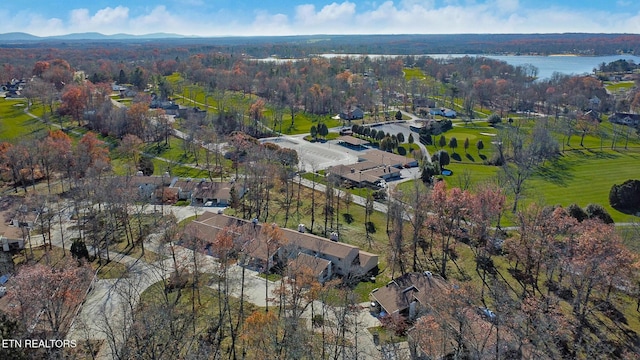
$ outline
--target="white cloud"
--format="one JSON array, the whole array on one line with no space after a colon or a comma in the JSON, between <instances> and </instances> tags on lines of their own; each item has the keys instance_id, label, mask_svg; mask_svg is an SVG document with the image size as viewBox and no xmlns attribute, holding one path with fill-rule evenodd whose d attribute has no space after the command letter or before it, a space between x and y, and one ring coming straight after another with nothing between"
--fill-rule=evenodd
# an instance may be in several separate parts
<instances>
[{"instance_id":1,"label":"white cloud","mask_svg":"<svg viewBox=\"0 0 640 360\"><path fill-rule=\"evenodd\" d=\"M334 2L334 3L324 6L321 10L316 12L315 6L311 4L300 5L295 8L295 18L297 25L308 27L325 26L335 24L348 24L350 20L356 13L356 4L348 1L340 4Z\"/></svg>"},{"instance_id":2,"label":"white cloud","mask_svg":"<svg viewBox=\"0 0 640 360\"><path fill-rule=\"evenodd\" d=\"M258 11L249 30L249 33L261 35L267 32L273 35L290 35L292 32L287 15L283 14L278 14L272 15L265 11Z\"/></svg>"},{"instance_id":3,"label":"white cloud","mask_svg":"<svg viewBox=\"0 0 640 360\"><path fill-rule=\"evenodd\" d=\"M519 0L495 0L495 5L494 5L498 11L506 13L512 13L518 11L519 9L520 3L519 5Z\"/></svg>"},{"instance_id":4,"label":"white cloud","mask_svg":"<svg viewBox=\"0 0 640 360\"><path fill-rule=\"evenodd\" d=\"M108 7L97 11L95 15L91 16L88 9L76 9L71 11L68 27L74 31L107 31L110 29L117 28L127 23L129 13L129 9L123 6L119 6L115 8Z\"/></svg>"},{"instance_id":5,"label":"white cloud","mask_svg":"<svg viewBox=\"0 0 640 360\"><path fill-rule=\"evenodd\" d=\"M433 8L435 4L435 0L401 0L400 2L401 8L407 9L411 9L415 7L422 8Z\"/></svg>"},{"instance_id":6,"label":"white cloud","mask_svg":"<svg viewBox=\"0 0 640 360\"><path fill-rule=\"evenodd\" d=\"M96 12L96 14L92 17L92 21L101 24L109 24L119 22L128 18L129 9L125 7L120 6L113 8L107 7Z\"/></svg>"},{"instance_id":7,"label":"white cloud","mask_svg":"<svg viewBox=\"0 0 640 360\"><path fill-rule=\"evenodd\" d=\"M137 17L131 18L130 24L136 28L144 31L144 29L151 29L150 33L151 32L155 32L162 28L171 28L181 22L173 16L166 8L163 4L154 8L147 14L143 14Z\"/></svg>"}]
</instances>

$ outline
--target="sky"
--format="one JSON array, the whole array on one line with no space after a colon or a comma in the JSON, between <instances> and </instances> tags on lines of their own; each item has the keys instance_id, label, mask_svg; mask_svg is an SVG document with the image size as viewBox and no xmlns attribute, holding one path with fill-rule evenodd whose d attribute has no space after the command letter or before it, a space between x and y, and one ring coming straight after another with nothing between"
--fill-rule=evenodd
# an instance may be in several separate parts
<instances>
[{"instance_id":1,"label":"sky","mask_svg":"<svg viewBox=\"0 0 640 360\"><path fill-rule=\"evenodd\" d=\"M355 0L338 1L306 0L297 1L289 0L111 0L67 0L63 1L31 0L27 1L4 1L0 9L0 33L24 32L39 36L47 36L86 32L97 32L109 35L121 33L141 35L160 32L200 36L304 35L325 34L387 34L546 33L584 32L589 33L640 33L640 1L636 0L392 0L385 1Z\"/></svg>"}]
</instances>

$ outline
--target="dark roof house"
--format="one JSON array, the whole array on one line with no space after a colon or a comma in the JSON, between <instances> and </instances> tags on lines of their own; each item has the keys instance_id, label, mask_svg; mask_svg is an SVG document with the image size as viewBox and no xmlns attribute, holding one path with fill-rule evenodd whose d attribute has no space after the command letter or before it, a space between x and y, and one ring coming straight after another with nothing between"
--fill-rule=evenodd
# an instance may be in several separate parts
<instances>
[{"instance_id":1,"label":"dark roof house","mask_svg":"<svg viewBox=\"0 0 640 360\"><path fill-rule=\"evenodd\" d=\"M640 114L624 113L616 113L609 117L609 121L613 123L618 124L634 127L640 126Z\"/></svg>"},{"instance_id":2,"label":"dark roof house","mask_svg":"<svg viewBox=\"0 0 640 360\"><path fill-rule=\"evenodd\" d=\"M360 108L356 106L350 106L349 108L345 109L342 110L339 115L341 119L345 120L349 120L363 119L364 115L364 111Z\"/></svg>"}]
</instances>

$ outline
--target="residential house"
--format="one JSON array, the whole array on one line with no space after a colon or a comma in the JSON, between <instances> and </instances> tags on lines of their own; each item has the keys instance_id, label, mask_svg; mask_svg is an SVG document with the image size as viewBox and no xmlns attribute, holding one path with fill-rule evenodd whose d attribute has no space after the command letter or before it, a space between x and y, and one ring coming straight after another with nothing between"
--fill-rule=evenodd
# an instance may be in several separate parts
<instances>
[{"instance_id":1,"label":"residential house","mask_svg":"<svg viewBox=\"0 0 640 360\"><path fill-rule=\"evenodd\" d=\"M601 105L601 101L598 97L594 95L589 101L589 110L599 110Z\"/></svg>"},{"instance_id":2,"label":"residential house","mask_svg":"<svg viewBox=\"0 0 640 360\"><path fill-rule=\"evenodd\" d=\"M159 204L159 203L170 204L175 203L178 199L178 190L168 186L171 184L172 180L168 173L166 173L162 176L144 176L140 170L135 176L130 176L115 178L116 181L120 183L120 188L127 192L131 196L136 197L137 199L146 201L150 203Z\"/></svg>"},{"instance_id":3,"label":"residential house","mask_svg":"<svg viewBox=\"0 0 640 360\"><path fill-rule=\"evenodd\" d=\"M12 218L9 223L1 222L0 225L0 246L2 246L2 251L7 252L17 251L24 248L25 241L24 240L28 233L33 227L35 219L31 219L24 222Z\"/></svg>"},{"instance_id":4,"label":"residential house","mask_svg":"<svg viewBox=\"0 0 640 360\"><path fill-rule=\"evenodd\" d=\"M176 115L181 118L195 120L201 120L205 119L207 112L206 110L201 109L198 107L194 107L190 108L182 106L178 106L178 112Z\"/></svg>"},{"instance_id":5,"label":"residential house","mask_svg":"<svg viewBox=\"0 0 640 360\"><path fill-rule=\"evenodd\" d=\"M168 100L162 100L152 93L152 98L150 104L150 109L160 109L164 110L166 115L179 116L180 110L186 108L177 104L172 101Z\"/></svg>"},{"instance_id":6,"label":"residential house","mask_svg":"<svg viewBox=\"0 0 640 360\"><path fill-rule=\"evenodd\" d=\"M202 180L193 188L191 199L192 205L201 206L229 206L231 199L231 190L234 186L238 197L241 198L244 194L244 187L238 183L230 182L210 182Z\"/></svg>"},{"instance_id":7,"label":"residential house","mask_svg":"<svg viewBox=\"0 0 640 360\"><path fill-rule=\"evenodd\" d=\"M170 183L169 187L177 190L178 200L182 200L191 201L193 193L195 189L200 182L205 180L199 180L201 179L195 180L189 178L182 180L176 177Z\"/></svg>"},{"instance_id":8,"label":"residential house","mask_svg":"<svg viewBox=\"0 0 640 360\"><path fill-rule=\"evenodd\" d=\"M27 82L23 79L17 80L19 79L13 79L0 87L0 90L5 91L5 98L18 98L22 96L22 91Z\"/></svg>"},{"instance_id":9,"label":"residential house","mask_svg":"<svg viewBox=\"0 0 640 360\"><path fill-rule=\"evenodd\" d=\"M302 252L300 252L293 259L289 261L287 268L287 276L294 277L303 272L308 272L314 275L318 282L323 284L332 278L332 262L317 256L312 256Z\"/></svg>"},{"instance_id":10,"label":"residential house","mask_svg":"<svg viewBox=\"0 0 640 360\"><path fill-rule=\"evenodd\" d=\"M363 119L364 115L364 111L360 108L352 105L348 108L341 111L339 115L341 119L350 121L352 120Z\"/></svg>"},{"instance_id":11,"label":"residential house","mask_svg":"<svg viewBox=\"0 0 640 360\"><path fill-rule=\"evenodd\" d=\"M414 108L434 108L437 106L436 105L435 101L427 98L421 97L414 97L412 100L412 104Z\"/></svg>"},{"instance_id":12,"label":"residential house","mask_svg":"<svg viewBox=\"0 0 640 360\"><path fill-rule=\"evenodd\" d=\"M332 167L327 170L328 174L348 183L352 186L378 188L382 179L385 182L400 178L400 170L394 167L386 166L376 162L368 161L364 161L349 165L337 165Z\"/></svg>"},{"instance_id":13,"label":"residential house","mask_svg":"<svg viewBox=\"0 0 640 360\"><path fill-rule=\"evenodd\" d=\"M327 170L329 174L349 183L353 186L379 188L382 179L384 182L396 180L401 177L400 169L404 167L412 167L417 166L417 160L403 156L375 149L371 149L359 155L359 162L354 164L333 166ZM354 142L354 146L360 142ZM349 139L344 140L349 142Z\"/></svg>"},{"instance_id":14,"label":"residential house","mask_svg":"<svg viewBox=\"0 0 640 360\"><path fill-rule=\"evenodd\" d=\"M221 214L206 212L197 219L188 224L186 231L203 241L213 244L217 233L225 227L245 228L244 234L248 234L240 245L243 253L249 256L248 262L249 266L267 272L277 263L286 260L285 264L304 265L309 267L316 273L321 281L325 281L335 275L346 277L359 277L376 271L378 263L378 256L361 250L356 246L335 241L311 234L305 232L304 224L298 227L298 231L290 229L281 228L283 239L277 248L270 248L263 237L259 235L263 226L255 220L251 222ZM309 257L320 259L312 261ZM297 261L301 254L305 255Z\"/></svg>"},{"instance_id":15,"label":"residential house","mask_svg":"<svg viewBox=\"0 0 640 360\"><path fill-rule=\"evenodd\" d=\"M409 320L415 320L419 314L430 308L431 303L438 300L441 295L449 291L451 287L443 278L427 271L423 273L408 273L392 280L383 287L375 289L370 294L375 312L382 316L397 313Z\"/></svg>"},{"instance_id":16,"label":"residential house","mask_svg":"<svg viewBox=\"0 0 640 360\"><path fill-rule=\"evenodd\" d=\"M458 114L453 110L446 108L432 108L428 111L430 115L438 115L443 116L449 118L455 118Z\"/></svg>"},{"instance_id":17,"label":"residential house","mask_svg":"<svg viewBox=\"0 0 640 360\"><path fill-rule=\"evenodd\" d=\"M128 89L127 87L120 85L114 82L111 86L112 88L112 92L117 93L121 96L124 96L124 94Z\"/></svg>"},{"instance_id":18,"label":"residential house","mask_svg":"<svg viewBox=\"0 0 640 360\"><path fill-rule=\"evenodd\" d=\"M143 176L140 171L136 176L125 177L121 178L124 187L130 191L132 195L137 197L139 199L143 199L147 200L151 203L159 202L160 197L158 195L158 191L167 185L161 176Z\"/></svg>"},{"instance_id":19,"label":"residential house","mask_svg":"<svg viewBox=\"0 0 640 360\"><path fill-rule=\"evenodd\" d=\"M632 127L636 127L640 126L640 114L624 113L616 113L609 117L609 121L615 124L619 124L628 126Z\"/></svg>"}]
</instances>

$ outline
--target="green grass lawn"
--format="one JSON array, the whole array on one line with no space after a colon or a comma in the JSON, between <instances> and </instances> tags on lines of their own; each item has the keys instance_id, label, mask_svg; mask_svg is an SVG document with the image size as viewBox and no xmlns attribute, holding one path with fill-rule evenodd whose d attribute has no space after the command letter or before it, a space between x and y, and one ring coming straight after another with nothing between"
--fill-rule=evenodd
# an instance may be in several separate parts
<instances>
[{"instance_id":1,"label":"green grass lawn","mask_svg":"<svg viewBox=\"0 0 640 360\"><path fill-rule=\"evenodd\" d=\"M425 77L424 73L423 72L420 68L405 68L403 71L406 80L410 80L414 78L419 79L424 79Z\"/></svg>"},{"instance_id":2,"label":"green grass lawn","mask_svg":"<svg viewBox=\"0 0 640 360\"><path fill-rule=\"evenodd\" d=\"M559 205L566 206L575 203L583 207L591 203L597 203L603 205L616 222L630 222L637 218L620 212L610 207L608 197L612 185L621 183L629 179L640 179L640 168L638 164L640 160L640 149L632 149L625 151L603 150L582 150L566 151L557 159L543 165L530 179L525 182L525 198L522 205L535 201L549 205ZM451 187L461 187L468 182L472 184L495 180L499 171L498 167L471 163L467 161L459 162L454 161L445 168L453 171L453 175L443 177ZM407 189L412 187L411 181L399 185L400 189Z\"/></svg>"},{"instance_id":3,"label":"green grass lawn","mask_svg":"<svg viewBox=\"0 0 640 360\"><path fill-rule=\"evenodd\" d=\"M184 140L171 136L168 146L165 146L163 142L159 148L156 143L149 143L144 147L143 152L159 157L181 163L188 164L195 164L196 160L191 151L185 153L184 146ZM199 155L198 162L203 164L205 157L205 149L198 146L198 153Z\"/></svg>"},{"instance_id":4,"label":"green grass lawn","mask_svg":"<svg viewBox=\"0 0 640 360\"><path fill-rule=\"evenodd\" d=\"M496 138L491 134L497 134L497 128L489 127L485 121L478 121L470 123L465 123L456 121L452 129L444 133L432 137L434 144L426 146L431 155L441 149L446 150L451 156L451 163L459 163L482 164L485 159L491 155L492 149L492 141ZM450 140L455 137L457 141L457 147L454 152L448 145ZM443 134L447 143L444 148L440 148L439 141ZM478 140L482 140L484 146L484 150L478 151L476 145ZM464 144L466 139L469 139L469 147L465 153Z\"/></svg>"},{"instance_id":5,"label":"green grass lawn","mask_svg":"<svg viewBox=\"0 0 640 360\"><path fill-rule=\"evenodd\" d=\"M295 114L293 123L292 125L290 116L288 116L283 119L282 132L285 134L300 134L309 133L311 126L316 125L316 126L320 123L325 123L328 128L336 127L341 125L343 121L333 119L328 115L322 116L299 112Z\"/></svg>"},{"instance_id":6,"label":"green grass lawn","mask_svg":"<svg viewBox=\"0 0 640 360\"><path fill-rule=\"evenodd\" d=\"M153 175L159 176L163 174L168 171L171 176L176 176L182 178L208 178L208 174L205 170L201 170L186 166L169 163L159 159L152 159L154 166L154 171Z\"/></svg>"},{"instance_id":7,"label":"green grass lawn","mask_svg":"<svg viewBox=\"0 0 640 360\"><path fill-rule=\"evenodd\" d=\"M0 141L10 141L15 139L33 136L47 129L46 125L39 120L31 117L24 112L26 103L26 101L21 99L0 99Z\"/></svg>"},{"instance_id":8,"label":"green grass lawn","mask_svg":"<svg viewBox=\"0 0 640 360\"><path fill-rule=\"evenodd\" d=\"M605 87L608 91L613 92L625 91L630 90L636 85L633 81L623 81L621 82L605 82Z\"/></svg>"},{"instance_id":9,"label":"green grass lawn","mask_svg":"<svg viewBox=\"0 0 640 360\"><path fill-rule=\"evenodd\" d=\"M578 150L565 153L558 159L545 164L527 184L529 190L527 196L532 200L538 198L548 204L552 205L559 204L565 206L575 203L583 207L590 203L598 203L604 206L616 222L625 222L632 221L634 217L622 213L610 207L608 199L609 192L613 184L620 184L626 180L640 178L640 168L638 164L640 160L640 151L617 151L607 150L603 151Z\"/></svg>"}]
</instances>

